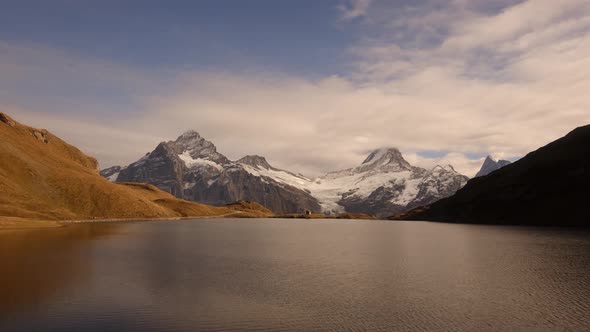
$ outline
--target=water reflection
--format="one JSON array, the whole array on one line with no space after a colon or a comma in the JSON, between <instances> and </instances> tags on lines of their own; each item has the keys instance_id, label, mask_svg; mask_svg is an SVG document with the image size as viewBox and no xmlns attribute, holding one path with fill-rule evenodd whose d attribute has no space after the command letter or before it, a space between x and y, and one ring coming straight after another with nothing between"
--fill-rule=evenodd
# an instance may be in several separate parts
<instances>
[{"instance_id":1,"label":"water reflection","mask_svg":"<svg viewBox=\"0 0 590 332\"><path fill-rule=\"evenodd\" d=\"M590 235L587 231L540 228L529 228L370 221L199 220L174 222L92 225L50 235L46 232L0 240L1 284L14 283L19 290L4 290L0 299L0 311L8 317L0 324L1 331L31 331L48 326L57 331L83 331L308 330L464 330L588 330L590 326ZM14 275L35 275L21 281Z\"/></svg>"},{"instance_id":2,"label":"water reflection","mask_svg":"<svg viewBox=\"0 0 590 332\"><path fill-rule=\"evenodd\" d=\"M80 225L52 229L0 232L0 286L0 317L20 309L33 307L41 308L45 302L64 291L65 288L89 277L92 272L91 266L86 259L88 247L92 244L91 240L117 233L119 226L115 224L106 224L99 227Z\"/></svg>"}]
</instances>

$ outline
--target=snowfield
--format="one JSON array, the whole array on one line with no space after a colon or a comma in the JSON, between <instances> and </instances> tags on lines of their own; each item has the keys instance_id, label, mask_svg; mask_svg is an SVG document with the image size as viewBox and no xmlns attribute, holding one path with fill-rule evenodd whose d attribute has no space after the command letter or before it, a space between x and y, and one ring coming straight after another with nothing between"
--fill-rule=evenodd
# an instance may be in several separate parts
<instances>
[{"instance_id":1,"label":"snowfield","mask_svg":"<svg viewBox=\"0 0 590 332\"><path fill-rule=\"evenodd\" d=\"M221 171L223 170L223 166L220 165L212 161L200 158L192 158L188 150L187 150L182 153L182 154L178 155L178 156L184 163L187 168L202 167L211 167Z\"/></svg>"},{"instance_id":2,"label":"snowfield","mask_svg":"<svg viewBox=\"0 0 590 332\"><path fill-rule=\"evenodd\" d=\"M405 161L397 149L378 149L370 154L362 164L355 168L329 173L323 176L313 179L297 175L283 170L242 164L245 170L251 174L307 191L318 200L324 212L337 213L345 212L345 207L338 203L346 196L365 200L378 189L383 188L391 192L393 197L389 201L395 205L406 206L419 198L419 194L440 197L447 195L439 189L446 189L460 175L450 166L437 166L429 171L412 166ZM461 185L465 184L466 180Z\"/></svg>"}]
</instances>

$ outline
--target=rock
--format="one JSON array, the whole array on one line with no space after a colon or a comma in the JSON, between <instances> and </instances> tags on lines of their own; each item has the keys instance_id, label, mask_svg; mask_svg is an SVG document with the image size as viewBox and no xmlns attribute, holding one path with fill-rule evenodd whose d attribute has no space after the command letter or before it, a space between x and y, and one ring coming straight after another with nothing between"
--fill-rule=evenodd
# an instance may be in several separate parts
<instances>
[{"instance_id":1,"label":"rock","mask_svg":"<svg viewBox=\"0 0 590 332\"><path fill-rule=\"evenodd\" d=\"M0 113L0 122L4 123L10 126L11 127L15 127L15 122L9 117L5 114L4 113Z\"/></svg>"},{"instance_id":2,"label":"rock","mask_svg":"<svg viewBox=\"0 0 590 332\"><path fill-rule=\"evenodd\" d=\"M48 131L43 130L43 131L34 130L32 131L33 137L34 137L39 140L46 144L49 143L47 132Z\"/></svg>"}]
</instances>

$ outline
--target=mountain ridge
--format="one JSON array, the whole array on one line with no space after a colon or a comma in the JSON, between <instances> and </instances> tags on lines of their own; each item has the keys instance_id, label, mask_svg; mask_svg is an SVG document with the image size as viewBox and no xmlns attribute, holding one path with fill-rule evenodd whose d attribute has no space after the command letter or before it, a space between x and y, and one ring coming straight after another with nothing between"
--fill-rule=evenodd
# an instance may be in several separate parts
<instances>
[{"instance_id":1,"label":"mountain ridge","mask_svg":"<svg viewBox=\"0 0 590 332\"><path fill-rule=\"evenodd\" d=\"M274 167L261 155L248 155L232 162L216 150L214 144L201 137L196 131L187 131L174 141L163 142L151 153L126 167L112 167L102 171L102 175L114 181L137 181L151 183L177 197L215 205L227 204L231 201L241 200L257 202L279 214L300 213L308 211L338 214L343 212L382 215L405 210L419 204L429 203L453 193L467 182L468 178L456 172L452 166L428 170L413 166L403 158L402 153L396 147L387 147L373 150L359 166L333 172L312 179L296 173Z\"/></svg>"}]
</instances>

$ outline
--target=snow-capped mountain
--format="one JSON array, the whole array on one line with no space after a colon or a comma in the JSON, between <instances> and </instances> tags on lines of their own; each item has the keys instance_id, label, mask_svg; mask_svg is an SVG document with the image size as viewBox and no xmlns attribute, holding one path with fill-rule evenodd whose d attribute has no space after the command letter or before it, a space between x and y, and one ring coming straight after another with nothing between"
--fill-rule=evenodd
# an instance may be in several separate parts
<instances>
[{"instance_id":1,"label":"snow-capped mountain","mask_svg":"<svg viewBox=\"0 0 590 332\"><path fill-rule=\"evenodd\" d=\"M456 172L450 165L436 167L430 170L413 166L406 161L399 150L394 148L378 149L370 153L363 163L356 167L326 174L317 178L311 178L271 166L264 157L255 155L244 157L236 161L231 161L216 150L215 146L194 131L188 131L174 141L160 143L154 151L126 167L115 166L101 171L102 175L112 181L127 182L148 182L181 198L214 205L227 204L237 200L248 200L257 202L278 213L294 213L309 210L316 212L332 213L349 212L374 214L380 216L403 212L418 206L428 204L451 195L465 184L469 178Z\"/></svg>"},{"instance_id":2,"label":"snow-capped mountain","mask_svg":"<svg viewBox=\"0 0 590 332\"><path fill-rule=\"evenodd\" d=\"M329 173L323 176L313 179L281 170L262 167L246 167L247 171L254 175L269 178L309 192L318 200L323 212L336 213L347 212L375 214L381 216L408 210L414 207L427 204L451 195L465 184L469 178L458 173L449 165L444 167L438 166L430 170L412 166L403 157L400 151L394 148L387 148L373 151L360 166L348 169Z\"/></svg>"},{"instance_id":3,"label":"snow-capped mountain","mask_svg":"<svg viewBox=\"0 0 590 332\"><path fill-rule=\"evenodd\" d=\"M501 160L495 161L492 157L488 155L483 163L481 168L475 176L476 177L484 176L507 165L511 163L510 161L506 160Z\"/></svg>"},{"instance_id":4,"label":"snow-capped mountain","mask_svg":"<svg viewBox=\"0 0 590 332\"><path fill-rule=\"evenodd\" d=\"M160 143L155 150L126 167L112 167L104 170L100 173L111 181L124 182L147 182L180 198L215 205L222 205L232 203L239 200L255 201L278 213L302 212L306 210L319 211L320 207L315 199L309 193L302 190L274 180L253 175L245 169L248 162L264 164L271 168L264 159L262 163L255 157L243 157L244 164L237 162L233 162L217 151L213 143L203 138L195 131L188 131L180 136L177 140Z\"/></svg>"}]
</instances>

